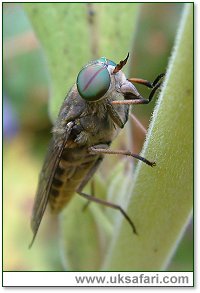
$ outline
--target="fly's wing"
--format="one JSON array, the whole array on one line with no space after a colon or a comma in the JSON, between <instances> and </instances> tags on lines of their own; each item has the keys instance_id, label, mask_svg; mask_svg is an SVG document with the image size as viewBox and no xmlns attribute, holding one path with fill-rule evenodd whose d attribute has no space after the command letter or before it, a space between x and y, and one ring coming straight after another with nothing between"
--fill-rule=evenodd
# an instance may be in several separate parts
<instances>
[{"instance_id":1,"label":"fly's wing","mask_svg":"<svg viewBox=\"0 0 200 293\"><path fill-rule=\"evenodd\" d=\"M57 144L56 145L55 141L53 137L51 141L48 150L41 173L40 174L38 188L36 194L34 205L33 209L31 222L31 226L33 233L33 238L29 248L31 247L34 241L41 222L43 216L48 202L51 187L53 178L54 178L55 172L60 160L63 150L65 146L73 125L73 122L70 122L66 131L64 135L63 134L63 139L61 143Z\"/></svg>"}]
</instances>

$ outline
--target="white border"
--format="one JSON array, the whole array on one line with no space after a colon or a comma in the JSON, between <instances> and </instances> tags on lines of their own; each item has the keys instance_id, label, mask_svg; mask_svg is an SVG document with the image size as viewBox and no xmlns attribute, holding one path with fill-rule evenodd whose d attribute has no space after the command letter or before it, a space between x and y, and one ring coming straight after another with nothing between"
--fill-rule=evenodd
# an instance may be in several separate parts
<instances>
[{"instance_id":1,"label":"white border","mask_svg":"<svg viewBox=\"0 0 200 293\"><path fill-rule=\"evenodd\" d=\"M36 272L3 272L3 285L6 286L62 286L63 282L65 287L68 279L70 280L70 272L66 273L62 273ZM200 99L199 88L199 84L196 83L195 88L195 174L195 178L199 178L199 170L198 168L200 160L199 149L200 151L200 141L198 132L200 128L200 115L198 115L199 111L200 104L199 99ZM197 34L197 28L199 28L200 24L199 25L200 20L199 9L198 5L200 2L196 0L194 1L188 1L195 4L195 39L196 37L195 46L195 75L198 76L199 60L199 34ZM196 180L195 185L195 192L196 196L195 201L195 222L200 222L200 214L197 209L197 205L199 208L199 201L197 196L199 189L199 184L200 180ZM200 254L196 250L196 268L200 262ZM197 272L195 278L195 282L197 285L195 289L198 289L199 279L199 272ZM199 242L199 234L196 228L197 235L196 238L196 242ZM122 1L96 1L99 2L124 2ZM176 1L165 1L170 3L179 2L184 2L178 0ZM57 285L52 285L53 280L56 281ZM21 1L24 2L41 2L39 1ZM2 1L5 2L20 2L19 1L12 1ZM147 3L151 1L135 1L138 2L145 2ZM164 1L152 1L155 2L166 2ZM45 2L54 2L52 1L42 1ZM62 2L71 2L69 1L59 1ZM94 1L86 1L89 2L96 2ZM80 0L79 2L86 2ZM134 2L132 1L125 1L128 2ZM0 222L0 228L2 225ZM0 241L1 246L2 241ZM197 81L197 78L194 79Z\"/></svg>"},{"instance_id":2,"label":"white border","mask_svg":"<svg viewBox=\"0 0 200 293\"><path fill-rule=\"evenodd\" d=\"M193 287L193 272L3 272L3 286L37 286L41 287L52 286L61 287L65 286L82 287L150 287L172 287ZM101 277L103 281L100 281L99 277Z\"/></svg>"}]
</instances>

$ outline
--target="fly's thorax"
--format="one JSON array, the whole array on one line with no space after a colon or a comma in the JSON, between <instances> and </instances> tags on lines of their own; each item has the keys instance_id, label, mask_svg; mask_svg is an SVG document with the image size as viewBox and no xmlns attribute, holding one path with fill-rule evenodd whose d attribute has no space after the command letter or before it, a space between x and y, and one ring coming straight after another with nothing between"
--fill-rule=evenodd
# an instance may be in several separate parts
<instances>
[{"instance_id":1,"label":"fly's thorax","mask_svg":"<svg viewBox=\"0 0 200 293\"><path fill-rule=\"evenodd\" d=\"M75 139L74 142L78 144L80 146L84 145L89 147L94 145L101 144L110 143L115 138L119 131L119 130L114 124L107 112L104 118L96 116L86 116L76 120L74 128L78 127L75 125L80 125L82 129L79 134L77 134Z\"/></svg>"}]
</instances>

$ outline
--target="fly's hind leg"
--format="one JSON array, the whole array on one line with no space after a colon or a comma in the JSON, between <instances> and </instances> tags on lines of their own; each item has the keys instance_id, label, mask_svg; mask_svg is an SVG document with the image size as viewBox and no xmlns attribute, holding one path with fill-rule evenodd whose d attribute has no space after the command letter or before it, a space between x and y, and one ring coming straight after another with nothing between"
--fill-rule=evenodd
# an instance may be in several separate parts
<instances>
[{"instance_id":1,"label":"fly's hind leg","mask_svg":"<svg viewBox=\"0 0 200 293\"><path fill-rule=\"evenodd\" d=\"M95 196L95 192L94 183L95 182L93 178L91 181L91 196ZM88 201L83 207L82 211L84 212L84 210L85 212L88 207L91 201Z\"/></svg>"},{"instance_id":2,"label":"fly's hind leg","mask_svg":"<svg viewBox=\"0 0 200 293\"><path fill-rule=\"evenodd\" d=\"M100 157L95 163L86 175L85 178L84 178L79 186L77 191L75 192L79 193L78 190L82 191L83 189L87 184L94 174L98 168L100 164L102 161L103 157ZM92 181L91 192L92 195L90 196L94 196L94 181ZM83 207L83 211L85 211L87 208L90 202L89 200Z\"/></svg>"},{"instance_id":3,"label":"fly's hind leg","mask_svg":"<svg viewBox=\"0 0 200 293\"><path fill-rule=\"evenodd\" d=\"M121 212L122 216L123 215L130 225L131 226L134 233L137 234L136 229L134 224L130 218L122 208L122 207L113 203L106 201L102 199L97 198L92 195L87 194L83 192L82 191L85 186L91 178L96 171L100 164L103 158L104 157L100 157L95 163L83 180L76 191L78 194L86 199L91 202L92 201L105 206L115 209ZM104 147L108 148L108 145L104 145Z\"/></svg>"},{"instance_id":4,"label":"fly's hind leg","mask_svg":"<svg viewBox=\"0 0 200 293\"><path fill-rule=\"evenodd\" d=\"M109 202L95 197L91 195L89 195L78 190L77 193L81 196L90 201L92 201L105 206L115 209L121 212L122 214L128 222L132 228L133 232L133 233L137 234L137 232L134 224L130 218L126 213L121 207L121 206Z\"/></svg>"}]
</instances>

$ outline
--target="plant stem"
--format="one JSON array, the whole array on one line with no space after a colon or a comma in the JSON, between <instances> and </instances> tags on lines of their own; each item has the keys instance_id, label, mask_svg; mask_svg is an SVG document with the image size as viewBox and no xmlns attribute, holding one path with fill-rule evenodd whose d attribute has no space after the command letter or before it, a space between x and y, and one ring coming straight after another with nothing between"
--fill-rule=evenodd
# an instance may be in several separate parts
<instances>
[{"instance_id":1,"label":"plant stem","mask_svg":"<svg viewBox=\"0 0 200 293\"><path fill-rule=\"evenodd\" d=\"M173 52L167 72L162 92L156 106L142 154L146 158L156 162L157 166L152 169L144 164L138 163L135 176L135 181L130 183L130 188L131 198L128 207L128 213L133 220L136 226L139 235L136 236L131 233L130 227L123 222L115 236L104 264L102 270L165 270L184 232L189 220L191 219L193 200L193 4L186 4L183 14Z\"/></svg>"}]
</instances>

